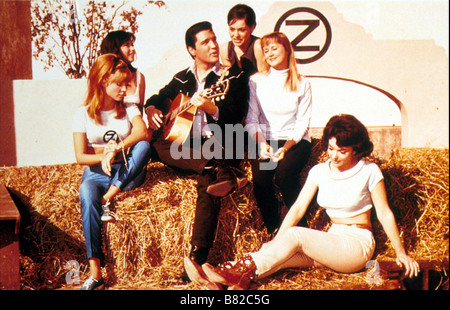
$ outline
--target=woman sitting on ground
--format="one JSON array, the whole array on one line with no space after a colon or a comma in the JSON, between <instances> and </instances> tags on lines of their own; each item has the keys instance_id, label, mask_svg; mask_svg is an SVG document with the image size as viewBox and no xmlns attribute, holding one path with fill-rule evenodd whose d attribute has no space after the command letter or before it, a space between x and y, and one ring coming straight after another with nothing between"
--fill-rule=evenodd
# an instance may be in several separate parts
<instances>
[{"instance_id":1,"label":"woman sitting on ground","mask_svg":"<svg viewBox=\"0 0 450 310\"><path fill-rule=\"evenodd\" d=\"M210 289L221 289L221 285L230 286L236 289L248 289L252 279L265 277L281 269L296 267L303 268L316 266L327 267L338 272L351 273L362 270L374 254L375 243L371 228L371 211L372 205L397 255L396 260L397 264L404 267L406 276L417 276L419 269L418 263L406 253L402 243L394 216L388 204L382 172L376 164L366 161L364 157L369 156L373 149L373 145L369 138L367 128L352 115L339 115L331 118L324 129L322 141L327 146L328 160L313 167L297 200L287 214L275 238L262 246L258 252L247 254L235 262L226 262L215 268L207 263L201 267L188 258L185 258L185 268L191 280ZM333 224L327 232L295 226L304 215L317 192L317 203L325 209Z\"/></svg>"}]
</instances>

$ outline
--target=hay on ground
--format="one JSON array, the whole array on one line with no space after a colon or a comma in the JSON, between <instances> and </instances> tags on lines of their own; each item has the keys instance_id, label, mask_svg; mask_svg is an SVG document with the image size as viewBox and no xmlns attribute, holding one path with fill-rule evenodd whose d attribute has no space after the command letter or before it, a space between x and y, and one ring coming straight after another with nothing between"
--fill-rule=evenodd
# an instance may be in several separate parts
<instances>
[{"instance_id":1,"label":"hay on ground","mask_svg":"<svg viewBox=\"0 0 450 310\"><path fill-rule=\"evenodd\" d=\"M195 284L181 284L178 279L183 269L183 257L188 254L196 199L196 180L194 176L183 175L159 163L152 163L147 166L148 173L145 183L135 190L119 194L113 205L119 218L117 222L104 225L103 236L105 259L104 273L109 288L126 289L199 289ZM75 261L79 263L81 280L87 277L87 269L78 195L82 168L75 164L35 167L0 167L0 183L5 184L12 194L22 216L20 241L21 261L21 281L23 289L55 289L67 284L68 262ZM384 175L389 201L398 222L403 240L409 253L419 261L448 261L448 172L448 150L424 149L397 149L389 159L370 158L381 166ZM255 251L270 238L266 233L250 185L223 199L216 241L209 257L211 263L219 263L251 251ZM328 269L311 269L302 270L297 269L281 271L270 277L256 281L252 287L256 289L369 289L386 288L386 278L375 283L367 280L371 270L349 275L336 273ZM374 230L377 246L374 258L378 261L393 261L395 257L393 250L374 215ZM327 227L328 219L324 212L313 203L307 215L310 227L321 229ZM303 174L303 179L313 164L324 159L324 155L315 142L311 159ZM247 168L250 179L252 172Z\"/></svg>"}]
</instances>

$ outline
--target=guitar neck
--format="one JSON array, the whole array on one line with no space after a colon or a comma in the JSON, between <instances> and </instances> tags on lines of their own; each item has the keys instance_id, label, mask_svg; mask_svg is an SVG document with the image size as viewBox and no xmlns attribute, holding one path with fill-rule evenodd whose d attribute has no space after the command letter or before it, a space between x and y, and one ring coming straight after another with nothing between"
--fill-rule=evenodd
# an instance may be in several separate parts
<instances>
[{"instance_id":1,"label":"guitar neck","mask_svg":"<svg viewBox=\"0 0 450 310\"><path fill-rule=\"evenodd\" d=\"M181 104L181 105L174 109L167 115L168 119L172 119L176 117L188 109L192 106L191 100L190 99L185 102Z\"/></svg>"},{"instance_id":2,"label":"guitar neck","mask_svg":"<svg viewBox=\"0 0 450 310\"><path fill-rule=\"evenodd\" d=\"M212 99L216 97L223 96L227 93L228 89L228 80L224 80L220 79L219 82L211 86L211 88L205 89L202 92L202 96L207 98ZM173 119L190 108L192 107L191 98L183 95L183 96L188 99L183 102L181 101L180 105L172 110L167 116L167 119ZM176 100L178 98L178 97L174 99ZM179 96L181 95L183 94L179 94Z\"/></svg>"}]
</instances>

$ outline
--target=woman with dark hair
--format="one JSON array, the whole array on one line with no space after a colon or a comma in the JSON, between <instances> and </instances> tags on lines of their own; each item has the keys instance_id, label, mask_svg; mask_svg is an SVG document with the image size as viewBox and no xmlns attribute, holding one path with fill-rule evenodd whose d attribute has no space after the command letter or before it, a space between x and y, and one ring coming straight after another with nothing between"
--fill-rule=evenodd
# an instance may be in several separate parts
<instances>
[{"instance_id":1,"label":"woman with dark hair","mask_svg":"<svg viewBox=\"0 0 450 310\"><path fill-rule=\"evenodd\" d=\"M254 10L250 7L244 4L237 4L229 10L227 17L227 22L229 31L229 35L231 40L225 43L220 46L220 57L223 65L231 67L232 66L237 66L249 76L258 71L261 71L267 68L260 46L260 39L252 34L256 26L256 16Z\"/></svg>"},{"instance_id":2,"label":"woman with dark hair","mask_svg":"<svg viewBox=\"0 0 450 310\"><path fill-rule=\"evenodd\" d=\"M327 147L329 140L333 137L338 137L339 146L344 147L352 147L356 158L361 158L369 156L373 150L373 144L370 139L366 127L353 116L343 114L343 115L331 117L323 132L322 141L323 145Z\"/></svg>"},{"instance_id":3,"label":"woman with dark hair","mask_svg":"<svg viewBox=\"0 0 450 310\"><path fill-rule=\"evenodd\" d=\"M134 46L135 38L134 34L121 30L113 31L107 34L101 44L100 51L101 54L105 54L110 53L115 54L122 58L122 60L126 62L131 72L132 77L127 87L127 94L124 99L124 103L133 103L137 105L142 115L143 109L145 97L145 88L146 88L144 75L132 65L136 60L137 55Z\"/></svg>"},{"instance_id":4,"label":"woman with dark hair","mask_svg":"<svg viewBox=\"0 0 450 310\"><path fill-rule=\"evenodd\" d=\"M326 162L318 164L311 169L305 184L297 200L286 216L275 238L262 246L258 252L247 254L235 262L226 262L215 268L207 263L201 267L188 258L185 258L185 266L190 279L209 288L220 288L217 283L239 289L248 289L252 279L264 277L284 268L324 266L341 273L352 273L363 269L374 253L375 243L371 228L371 208L375 208L376 214L386 233L397 255L396 259L397 265L405 267L405 276L417 276L419 269L418 263L406 253L402 243L394 216L388 204L382 172L376 164L367 161L362 157L370 155L373 145L363 124L351 115L339 115L331 118L324 129L323 139L329 158ZM305 214L308 207L316 194L318 204L325 209L333 224L327 232L295 226Z\"/></svg>"}]
</instances>

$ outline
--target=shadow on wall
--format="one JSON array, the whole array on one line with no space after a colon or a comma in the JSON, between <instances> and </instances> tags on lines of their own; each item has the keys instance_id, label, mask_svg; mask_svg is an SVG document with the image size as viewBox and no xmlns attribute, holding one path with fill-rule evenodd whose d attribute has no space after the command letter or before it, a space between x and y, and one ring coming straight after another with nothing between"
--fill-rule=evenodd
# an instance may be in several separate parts
<instances>
[{"instance_id":1,"label":"shadow on wall","mask_svg":"<svg viewBox=\"0 0 450 310\"><path fill-rule=\"evenodd\" d=\"M396 97L381 89L361 82L342 78L319 76L307 76L311 83L313 100L313 112L311 120L311 126L310 135L316 138L321 138L323 129L330 118L335 115L342 114L351 114L358 118L368 129L370 135L375 147L374 152L378 155L384 157L390 156L392 150L402 146L402 112L401 114L402 104Z\"/></svg>"}]
</instances>

